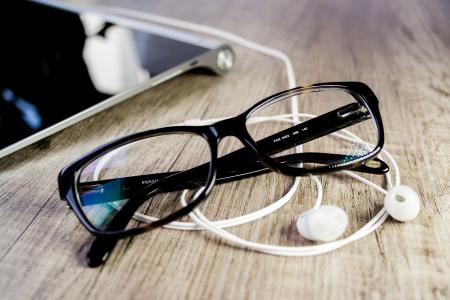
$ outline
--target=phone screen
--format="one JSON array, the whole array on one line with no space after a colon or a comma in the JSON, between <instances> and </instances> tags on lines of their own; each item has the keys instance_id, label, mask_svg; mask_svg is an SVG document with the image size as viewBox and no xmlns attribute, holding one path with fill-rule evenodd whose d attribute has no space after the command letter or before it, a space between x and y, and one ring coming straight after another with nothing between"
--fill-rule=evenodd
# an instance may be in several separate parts
<instances>
[{"instance_id":1,"label":"phone screen","mask_svg":"<svg viewBox=\"0 0 450 300\"><path fill-rule=\"evenodd\" d=\"M142 31L113 24L94 14L80 14L26 1L7 1L0 5L0 29L2 40L0 47L0 150L61 121L137 84L158 75L210 50L210 49Z\"/></svg>"}]
</instances>

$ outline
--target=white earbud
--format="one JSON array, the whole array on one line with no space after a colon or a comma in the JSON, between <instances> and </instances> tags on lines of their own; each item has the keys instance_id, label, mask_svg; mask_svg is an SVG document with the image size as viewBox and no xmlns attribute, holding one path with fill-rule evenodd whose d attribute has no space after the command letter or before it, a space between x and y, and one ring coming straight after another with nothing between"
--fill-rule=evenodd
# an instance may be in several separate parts
<instances>
[{"instance_id":1,"label":"white earbud","mask_svg":"<svg viewBox=\"0 0 450 300\"><path fill-rule=\"evenodd\" d=\"M394 187L389 190L385 197L384 201L384 205L387 211L391 217L398 221L403 222L410 221L414 219L418 214L420 210L420 200L416 192L411 188L407 186L403 185L399 185Z\"/></svg>"},{"instance_id":2,"label":"white earbud","mask_svg":"<svg viewBox=\"0 0 450 300\"><path fill-rule=\"evenodd\" d=\"M324 205L311 210L301 215L297 222L297 228L300 234L305 238L309 240L326 242L334 240L343 234L346 229L348 222L348 218L344 210L338 207L331 205Z\"/></svg>"}]
</instances>

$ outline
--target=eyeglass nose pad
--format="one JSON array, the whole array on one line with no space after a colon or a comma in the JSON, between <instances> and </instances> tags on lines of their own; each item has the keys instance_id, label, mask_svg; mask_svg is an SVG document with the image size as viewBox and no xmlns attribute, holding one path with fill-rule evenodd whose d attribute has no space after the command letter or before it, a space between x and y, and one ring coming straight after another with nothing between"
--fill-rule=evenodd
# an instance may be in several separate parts
<instances>
[{"instance_id":1,"label":"eyeglass nose pad","mask_svg":"<svg viewBox=\"0 0 450 300\"><path fill-rule=\"evenodd\" d=\"M219 158L228 154L232 152L243 148L247 146L238 138L234 136L225 136L219 140L217 147L217 157Z\"/></svg>"},{"instance_id":2,"label":"eyeglass nose pad","mask_svg":"<svg viewBox=\"0 0 450 300\"><path fill-rule=\"evenodd\" d=\"M221 166L229 166L230 163L237 165L241 163L246 163L250 160L254 161L256 156L256 159L261 161L261 156L264 156L264 154L254 150L254 146L249 143L245 141L244 137L240 136L236 136L226 136L219 141L217 148L217 161L216 168L219 173ZM273 170L277 170L275 165L269 165ZM239 151L238 157L231 152ZM264 160L270 160L270 157L268 157ZM231 153L231 156L226 156ZM266 163L262 163L265 165Z\"/></svg>"}]
</instances>

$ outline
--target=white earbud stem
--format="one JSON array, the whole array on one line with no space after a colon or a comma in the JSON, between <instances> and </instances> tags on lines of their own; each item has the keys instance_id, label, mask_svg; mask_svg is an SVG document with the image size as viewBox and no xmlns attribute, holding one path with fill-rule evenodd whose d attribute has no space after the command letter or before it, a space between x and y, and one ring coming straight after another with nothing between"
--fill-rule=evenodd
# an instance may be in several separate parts
<instances>
[{"instance_id":1,"label":"white earbud stem","mask_svg":"<svg viewBox=\"0 0 450 300\"><path fill-rule=\"evenodd\" d=\"M300 216L297 222L297 228L300 234L305 238L309 240L326 242L334 240L343 234L346 229L348 223L348 219L345 211L338 207L331 205L324 205L309 211Z\"/></svg>"},{"instance_id":2,"label":"white earbud stem","mask_svg":"<svg viewBox=\"0 0 450 300\"><path fill-rule=\"evenodd\" d=\"M420 210L420 200L416 192L410 187L404 185L400 185L394 187L389 190L385 197L384 201L384 205L386 209L390 216L396 220L401 222L405 222L413 220L418 214Z\"/></svg>"}]
</instances>

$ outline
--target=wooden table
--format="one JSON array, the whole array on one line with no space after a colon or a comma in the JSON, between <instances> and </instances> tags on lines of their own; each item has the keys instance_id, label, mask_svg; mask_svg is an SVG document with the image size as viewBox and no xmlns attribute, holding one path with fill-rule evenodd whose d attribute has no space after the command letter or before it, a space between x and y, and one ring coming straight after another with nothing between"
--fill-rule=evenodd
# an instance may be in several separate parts
<instances>
[{"instance_id":1,"label":"wooden table","mask_svg":"<svg viewBox=\"0 0 450 300\"><path fill-rule=\"evenodd\" d=\"M415 188L422 200L422 211L414 222L402 224L389 220L376 232L335 252L315 257L297 258L278 257L235 248L210 234L162 229L120 242L106 265L96 269L87 268L84 262L85 245L93 239L59 198L56 179L59 171L64 165L96 146L125 134L182 121L188 118L205 118L235 115L260 99L286 87L283 65L278 61L237 46L237 66L231 73L223 77L194 74L184 75L142 94L48 138L0 160L0 299L86 299L138 299L206 299L217 298L232 299L385 298L450 299L450 208L449 179L450 153L450 2L444 0L422 1L287 1L169 1L127 1L127 7L219 27L284 51L293 59L299 85L323 81L357 80L370 84L380 100L386 135L385 148L392 152L400 166L403 182ZM231 217L262 207L285 191L292 179L276 174L270 174L231 185L226 190L219 188L203 208L211 218ZM252 240L285 245L306 245L295 230L294 221L300 213L311 207L315 191L310 180L304 177L300 189L293 200L278 212L255 223L231 229L233 233ZM325 185L325 202L340 206L350 214L350 225L347 235L363 224L382 207L383 196L356 181L337 175L320 177ZM125 5L122 1L105 1L96 4Z\"/></svg>"}]
</instances>

